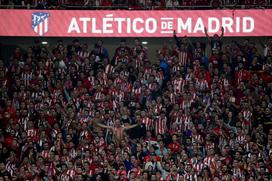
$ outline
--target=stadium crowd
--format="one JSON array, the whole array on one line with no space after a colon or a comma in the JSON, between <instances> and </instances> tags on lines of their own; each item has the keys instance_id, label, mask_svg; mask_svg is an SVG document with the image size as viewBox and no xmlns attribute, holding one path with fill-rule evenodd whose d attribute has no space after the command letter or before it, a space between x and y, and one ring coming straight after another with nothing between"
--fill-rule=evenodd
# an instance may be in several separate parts
<instances>
[{"instance_id":1,"label":"stadium crowd","mask_svg":"<svg viewBox=\"0 0 272 181\"><path fill-rule=\"evenodd\" d=\"M270 5L270 0L0 0L0 5L7 5L8 8L24 8L24 7L29 9L30 7L40 9L64 9L68 7L74 8L95 7L106 8L106 9L110 8L119 7L127 7L131 9L188 9L193 8L195 9L203 7L210 9L227 8L246 8L246 6L253 8L265 7Z\"/></svg>"},{"instance_id":2,"label":"stadium crowd","mask_svg":"<svg viewBox=\"0 0 272 181\"><path fill-rule=\"evenodd\" d=\"M76 39L69 45L65 45L61 39L56 45L44 46L38 40L25 51L17 47L9 60L0 60L0 180L58 180L63 181L76 180L163 181L194 180L217 181L232 181L249 180L268 181L272 179L272 68L272 39L263 44L263 49L257 49L256 44L246 39L242 44L234 41L230 44L224 44L222 28L222 36L215 35L211 37L206 33L208 42L191 42L190 38L173 36L176 42L173 46L165 44L158 52L158 60L149 61L148 49L142 45L140 40L136 38L133 46L128 46L124 38L112 58L101 40L93 46L82 44ZM206 53L209 48L211 55Z\"/></svg>"}]
</instances>

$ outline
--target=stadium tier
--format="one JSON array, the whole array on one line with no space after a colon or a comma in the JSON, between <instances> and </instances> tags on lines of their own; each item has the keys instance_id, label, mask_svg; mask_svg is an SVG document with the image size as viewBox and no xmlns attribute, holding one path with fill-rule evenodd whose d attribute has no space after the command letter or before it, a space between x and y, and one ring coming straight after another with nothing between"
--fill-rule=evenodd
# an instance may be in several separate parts
<instances>
[{"instance_id":1,"label":"stadium tier","mask_svg":"<svg viewBox=\"0 0 272 181\"><path fill-rule=\"evenodd\" d=\"M158 9L194 9L232 9L241 8L245 9L264 8L270 8L271 4L270 0L31 0L0 0L0 7L4 8L13 9L75 9L135 9L143 10Z\"/></svg>"},{"instance_id":2,"label":"stadium tier","mask_svg":"<svg viewBox=\"0 0 272 181\"><path fill-rule=\"evenodd\" d=\"M189 1L185 0L153 1L149 0L127 1L94 0L78 1L12 1L2 0L0 14L0 180L25 181L162 181L272 181L272 38L272 12L269 8L269 1L211 1L201 0Z\"/></svg>"}]
</instances>

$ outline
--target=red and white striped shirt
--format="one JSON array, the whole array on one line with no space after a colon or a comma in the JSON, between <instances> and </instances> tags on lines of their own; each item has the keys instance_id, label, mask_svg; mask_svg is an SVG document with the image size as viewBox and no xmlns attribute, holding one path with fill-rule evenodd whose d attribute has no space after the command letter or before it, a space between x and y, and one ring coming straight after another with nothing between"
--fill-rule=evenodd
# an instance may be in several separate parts
<instances>
[{"instance_id":1,"label":"red and white striped shirt","mask_svg":"<svg viewBox=\"0 0 272 181\"><path fill-rule=\"evenodd\" d=\"M126 92L130 92L132 89L132 85L130 83L126 82L125 82L121 84L121 90Z\"/></svg>"},{"instance_id":2,"label":"red and white striped shirt","mask_svg":"<svg viewBox=\"0 0 272 181\"><path fill-rule=\"evenodd\" d=\"M194 163L193 165L193 169L199 174L202 170L204 166L204 164L199 162L198 163Z\"/></svg>"},{"instance_id":3,"label":"red and white striped shirt","mask_svg":"<svg viewBox=\"0 0 272 181\"><path fill-rule=\"evenodd\" d=\"M242 172L240 168L234 168L232 169L233 175L236 179L241 179L242 175Z\"/></svg>"},{"instance_id":4,"label":"red and white striped shirt","mask_svg":"<svg viewBox=\"0 0 272 181\"><path fill-rule=\"evenodd\" d=\"M189 116L184 116L182 120L183 124L186 130L187 129L191 129L191 117Z\"/></svg>"},{"instance_id":5,"label":"red and white striped shirt","mask_svg":"<svg viewBox=\"0 0 272 181\"><path fill-rule=\"evenodd\" d=\"M68 171L67 169L66 175L70 177L70 179L73 179L76 175L76 171L73 169L69 169Z\"/></svg>"},{"instance_id":6,"label":"red and white striped shirt","mask_svg":"<svg viewBox=\"0 0 272 181\"><path fill-rule=\"evenodd\" d=\"M188 64L189 62L189 60L188 53L183 51L178 51L178 55L179 63L180 61L181 65L185 65L184 66Z\"/></svg>"},{"instance_id":7,"label":"red and white striped shirt","mask_svg":"<svg viewBox=\"0 0 272 181\"><path fill-rule=\"evenodd\" d=\"M130 60L129 56L116 56L115 60L114 64L115 62L115 65L118 65L120 63L128 63Z\"/></svg>"},{"instance_id":8,"label":"red and white striped shirt","mask_svg":"<svg viewBox=\"0 0 272 181\"><path fill-rule=\"evenodd\" d=\"M142 119L142 123L145 124L147 130L151 130L153 125L153 120L151 118L147 117L146 117Z\"/></svg>"},{"instance_id":9,"label":"red and white striped shirt","mask_svg":"<svg viewBox=\"0 0 272 181\"><path fill-rule=\"evenodd\" d=\"M209 167L211 167L215 165L215 160L213 156L208 156L204 158L203 163Z\"/></svg>"},{"instance_id":10,"label":"red and white striped shirt","mask_svg":"<svg viewBox=\"0 0 272 181\"><path fill-rule=\"evenodd\" d=\"M252 116L252 112L248 110L244 110L243 113L243 117L246 121L250 121Z\"/></svg>"},{"instance_id":11,"label":"red and white striped shirt","mask_svg":"<svg viewBox=\"0 0 272 181\"><path fill-rule=\"evenodd\" d=\"M49 158L49 150L44 150L41 152L41 156L44 158Z\"/></svg>"},{"instance_id":12,"label":"red and white striped shirt","mask_svg":"<svg viewBox=\"0 0 272 181\"><path fill-rule=\"evenodd\" d=\"M54 140L57 136L58 132L58 130L54 129L51 131L51 135Z\"/></svg>"},{"instance_id":13,"label":"red and white striped shirt","mask_svg":"<svg viewBox=\"0 0 272 181\"><path fill-rule=\"evenodd\" d=\"M193 101L193 100L189 101L183 101L182 104L182 108L183 110L188 109L190 108Z\"/></svg>"},{"instance_id":14,"label":"red and white striped shirt","mask_svg":"<svg viewBox=\"0 0 272 181\"><path fill-rule=\"evenodd\" d=\"M118 77L114 80L114 86L115 86L119 83L120 83L124 82Z\"/></svg>"},{"instance_id":15,"label":"red and white striped shirt","mask_svg":"<svg viewBox=\"0 0 272 181\"><path fill-rule=\"evenodd\" d=\"M110 74L114 72L114 69L112 65L110 64L108 64L105 69L105 73L108 74Z\"/></svg>"},{"instance_id":16,"label":"red and white striped shirt","mask_svg":"<svg viewBox=\"0 0 272 181\"><path fill-rule=\"evenodd\" d=\"M95 77L93 76L89 77L88 78L88 79L90 82L93 87L95 81Z\"/></svg>"},{"instance_id":17,"label":"red and white striped shirt","mask_svg":"<svg viewBox=\"0 0 272 181\"><path fill-rule=\"evenodd\" d=\"M62 174L61 177L61 181L68 181L70 178L68 175L64 174Z\"/></svg>"},{"instance_id":18,"label":"red and white striped shirt","mask_svg":"<svg viewBox=\"0 0 272 181\"><path fill-rule=\"evenodd\" d=\"M21 127L25 130L27 129L28 119L28 117L23 118L19 119L19 123Z\"/></svg>"},{"instance_id":19,"label":"red and white striped shirt","mask_svg":"<svg viewBox=\"0 0 272 181\"><path fill-rule=\"evenodd\" d=\"M174 104L176 100L175 97L174 93L171 92L170 97L170 101L173 105Z\"/></svg>"},{"instance_id":20,"label":"red and white striped shirt","mask_svg":"<svg viewBox=\"0 0 272 181\"><path fill-rule=\"evenodd\" d=\"M140 96L142 91L141 92L141 87L137 88L133 87L132 92L138 99L139 97Z\"/></svg>"},{"instance_id":21,"label":"red and white striped shirt","mask_svg":"<svg viewBox=\"0 0 272 181\"><path fill-rule=\"evenodd\" d=\"M79 122L82 124L84 123L88 123L89 119L87 116L83 116L85 117L81 117Z\"/></svg>"},{"instance_id":22,"label":"red and white striped shirt","mask_svg":"<svg viewBox=\"0 0 272 181\"><path fill-rule=\"evenodd\" d=\"M48 176L55 176L56 174L56 168L55 170L54 166L52 162L48 168L47 173Z\"/></svg>"},{"instance_id":23,"label":"red and white striped shirt","mask_svg":"<svg viewBox=\"0 0 272 181\"><path fill-rule=\"evenodd\" d=\"M167 175L166 180L167 181L176 181L174 180L178 181L179 179L179 174L177 173L171 173Z\"/></svg>"},{"instance_id":24,"label":"red and white striped shirt","mask_svg":"<svg viewBox=\"0 0 272 181\"><path fill-rule=\"evenodd\" d=\"M203 139L201 135L199 134L193 134L192 136L192 140L193 144L195 142L201 142Z\"/></svg>"},{"instance_id":25,"label":"red and white striped shirt","mask_svg":"<svg viewBox=\"0 0 272 181\"><path fill-rule=\"evenodd\" d=\"M229 83L228 79L224 78L220 83L222 89L226 88L224 87L229 87L230 83Z\"/></svg>"},{"instance_id":26,"label":"red and white striped shirt","mask_svg":"<svg viewBox=\"0 0 272 181\"><path fill-rule=\"evenodd\" d=\"M24 83L26 86L30 84L30 80L31 81L33 76L32 73L23 73L21 74L21 78L24 82Z\"/></svg>"},{"instance_id":27,"label":"red and white striped shirt","mask_svg":"<svg viewBox=\"0 0 272 181\"><path fill-rule=\"evenodd\" d=\"M155 123L155 131L156 135L165 133L167 129L166 122L167 124L167 118L165 117L159 117L158 119L154 121Z\"/></svg>"},{"instance_id":28,"label":"red and white striped shirt","mask_svg":"<svg viewBox=\"0 0 272 181\"><path fill-rule=\"evenodd\" d=\"M183 116L181 115L176 115L178 116L174 116L174 120L172 121L174 121L173 128L172 129L178 132L182 132L184 127L184 125L182 121L183 121Z\"/></svg>"},{"instance_id":29,"label":"red and white striped shirt","mask_svg":"<svg viewBox=\"0 0 272 181\"><path fill-rule=\"evenodd\" d=\"M135 64L136 68L142 67L141 66L142 59L137 57L135 61L136 66Z\"/></svg>"},{"instance_id":30,"label":"red and white striped shirt","mask_svg":"<svg viewBox=\"0 0 272 181\"><path fill-rule=\"evenodd\" d=\"M207 142L205 147L207 151L209 149L214 149L215 145L213 142Z\"/></svg>"},{"instance_id":31,"label":"red and white striped shirt","mask_svg":"<svg viewBox=\"0 0 272 181\"><path fill-rule=\"evenodd\" d=\"M89 140L91 137L90 133L86 130L85 131L81 131L80 136L81 139L84 139Z\"/></svg>"},{"instance_id":32,"label":"red and white striped shirt","mask_svg":"<svg viewBox=\"0 0 272 181\"><path fill-rule=\"evenodd\" d=\"M177 93L181 93L183 90L185 84L185 80L181 78L177 79L176 78L173 82L174 88L174 92Z\"/></svg>"},{"instance_id":33,"label":"red and white striped shirt","mask_svg":"<svg viewBox=\"0 0 272 181\"><path fill-rule=\"evenodd\" d=\"M77 53L80 58L83 59L88 58L90 55L91 54L87 51L80 51Z\"/></svg>"},{"instance_id":34,"label":"red and white striped shirt","mask_svg":"<svg viewBox=\"0 0 272 181\"><path fill-rule=\"evenodd\" d=\"M192 181L197 180L197 175L195 174L185 173L183 176L183 180L189 181L187 180Z\"/></svg>"},{"instance_id":35,"label":"red and white striped shirt","mask_svg":"<svg viewBox=\"0 0 272 181\"><path fill-rule=\"evenodd\" d=\"M38 139L37 138L37 130L33 129L28 129L27 131L27 135L28 137L33 139L34 140Z\"/></svg>"},{"instance_id":36,"label":"red and white striped shirt","mask_svg":"<svg viewBox=\"0 0 272 181\"><path fill-rule=\"evenodd\" d=\"M76 150L75 149L71 149L69 152L69 158L73 158L72 159L76 158L77 154Z\"/></svg>"},{"instance_id":37,"label":"red and white striped shirt","mask_svg":"<svg viewBox=\"0 0 272 181\"><path fill-rule=\"evenodd\" d=\"M193 73L190 73L186 75L185 80L187 81L191 81L193 78Z\"/></svg>"},{"instance_id":38,"label":"red and white striped shirt","mask_svg":"<svg viewBox=\"0 0 272 181\"><path fill-rule=\"evenodd\" d=\"M13 176L16 170L16 165L13 163L9 161L5 164L7 165L5 166L7 171L12 175L10 176Z\"/></svg>"},{"instance_id":39,"label":"red and white striped shirt","mask_svg":"<svg viewBox=\"0 0 272 181\"><path fill-rule=\"evenodd\" d=\"M172 68L172 72L175 73L178 71L180 71L180 66L178 65L174 65Z\"/></svg>"},{"instance_id":40,"label":"red and white striped shirt","mask_svg":"<svg viewBox=\"0 0 272 181\"><path fill-rule=\"evenodd\" d=\"M246 140L246 136L244 135L239 135L237 136L235 141L240 144L243 144Z\"/></svg>"},{"instance_id":41,"label":"red and white striped shirt","mask_svg":"<svg viewBox=\"0 0 272 181\"><path fill-rule=\"evenodd\" d=\"M199 91L204 91L208 90L209 86L207 80L203 79L205 80L196 80L196 86Z\"/></svg>"},{"instance_id":42,"label":"red and white striped shirt","mask_svg":"<svg viewBox=\"0 0 272 181\"><path fill-rule=\"evenodd\" d=\"M160 113L162 108L162 104L156 104L154 112L156 113Z\"/></svg>"},{"instance_id":43,"label":"red and white striped shirt","mask_svg":"<svg viewBox=\"0 0 272 181\"><path fill-rule=\"evenodd\" d=\"M113 97L115 98L113 99L120 102L124 100L125 95L123 91L119 90L114 90L111 92Z\"/></svg>"}]
</instances>

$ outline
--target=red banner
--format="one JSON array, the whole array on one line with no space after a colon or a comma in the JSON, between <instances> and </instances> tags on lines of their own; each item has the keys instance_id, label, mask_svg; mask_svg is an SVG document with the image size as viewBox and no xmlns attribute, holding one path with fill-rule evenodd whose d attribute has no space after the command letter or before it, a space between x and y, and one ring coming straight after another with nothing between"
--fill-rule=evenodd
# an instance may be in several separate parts
<instances>
[{"instance_id":1,"label":"red banner","mask_svg":"<svg viewBox=\"0 0 272 181\"><path fill-rule=\"evenodd\" d=\"M75 11L61 10L0 10L0 36L35 36L58 37L146 37L171 37L175 29L180 37L184 35L198 37L205 36L204 31L205 26L210 34L221 33L221 27L225 28L225 36L272 36L272 10L216 10L172 11L91 11L73 10Z\"/></svg>"}]
</instances>

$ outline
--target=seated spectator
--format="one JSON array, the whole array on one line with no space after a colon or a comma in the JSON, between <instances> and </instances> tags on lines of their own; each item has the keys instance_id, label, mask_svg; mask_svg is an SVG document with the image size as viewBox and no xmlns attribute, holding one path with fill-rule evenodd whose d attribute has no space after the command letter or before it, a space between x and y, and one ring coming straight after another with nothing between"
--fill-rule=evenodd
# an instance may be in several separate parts
<instances>
[{"instance_id":1,"label":"seated spectator","mask_svg":"<svg viewBox=\"0 0 272 181\"><path fill-rule=\"evenodd\" d=\"M221 8L223 4L221 0L211 0L210 5L213 9L220 9Z\"/></svg>"},{"instance_id":2,"label":"seated spectator","mask_svg":"<svg viewBox=\"0 0 272 181\"><path fill-rule=\"evenodd\" d=\"M100 5L105 6L112 6L113 4L111 0L106 0L102 1L102 4Z\"/></svg>"},{"instance_id":3,"label":"seated spectator","mask_svg":"<svg viewBox=\"0 0 272 181\"><path fill-rule=\"evenodd\" d=\"M198 6L205 6L209 5L209 1L207 0L196 0L195 5Z\"/></svg>"},{"instance_id":4,"label":"seated spectator","mask_svg":"<svg viewBox=\"0 0 272 181\"><path fill-rule=\"evenodd\" d=\"M179 6L179 1L177 0L167 0L166 3L166 8L174 8Z\"/></svg>"}]
</instances>

